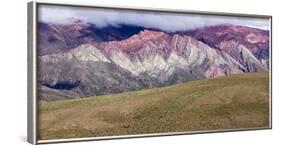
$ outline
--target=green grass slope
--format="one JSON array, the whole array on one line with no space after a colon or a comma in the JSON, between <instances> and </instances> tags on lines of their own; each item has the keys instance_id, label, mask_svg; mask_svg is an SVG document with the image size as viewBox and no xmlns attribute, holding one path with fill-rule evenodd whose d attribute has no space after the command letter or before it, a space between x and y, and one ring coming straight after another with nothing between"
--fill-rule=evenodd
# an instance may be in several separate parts
<instances>
[{"instance_id":1,"label":"green grass slope","mask_svg":"<svg viewBox=\"0 0 281 145\"><path fill-rule=\"evenodd\" d=\"M39 105L39 139L49 139L68 138L87 137L108 136L155 133L191 131L221 129L248 128L257 127L268 127L269 123L269 78L268 73L250 73L246 74L228 76L212 79L196 81L171 86L124 93L73 100L69 100L52 102L41 102Z\"/></svg>"}]
</instances>

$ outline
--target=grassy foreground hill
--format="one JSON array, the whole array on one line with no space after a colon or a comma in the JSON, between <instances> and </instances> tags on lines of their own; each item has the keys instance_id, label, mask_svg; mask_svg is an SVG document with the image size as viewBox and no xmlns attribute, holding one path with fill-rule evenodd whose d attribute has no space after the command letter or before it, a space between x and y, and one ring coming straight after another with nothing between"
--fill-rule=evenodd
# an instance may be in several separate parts
<instances>
[{"instance_id":1,"label":"grassy foreground hill","mask_svg":"<svg viewBox=\"0 0 281 145\"><path fill-rule=\"evenodd\" d=\"M206 130L261 127L268 127L269 123L269 73L247 73L245 74L228 76L212 79L202 80L179 84L167 87L156 88L110 95L93 97L82 99L48 102L39 102L39 139L49 139L68 138L87 137L108 136L170 132L176 132Z\"/></svg>"}]
</instances>

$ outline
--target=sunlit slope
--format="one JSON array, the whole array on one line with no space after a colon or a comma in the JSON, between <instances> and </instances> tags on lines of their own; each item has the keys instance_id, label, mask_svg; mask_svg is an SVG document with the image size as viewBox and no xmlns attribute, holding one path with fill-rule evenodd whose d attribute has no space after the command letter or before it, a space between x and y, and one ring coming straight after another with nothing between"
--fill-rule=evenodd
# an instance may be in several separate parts
<instances>
[{"instance_id":1,"label":"sunlit slope","mask_svg":"<svg viewBox=\"0 0 281 145\"><path fill-rule=\"evenodd\" d=\"M268 127L269 123L269 77L268 73L245 73L247 74L227 76L213 79L195 81L166 87L149 89L144 90L104 96L92 97L84 99L69 100L52 102L41 102L39 105L39 139L45 139L70 138L83 137L110 136L134 134L173 132L178 132L200 130L224 129L262 127Z\"/></svg>"}]
</instances>

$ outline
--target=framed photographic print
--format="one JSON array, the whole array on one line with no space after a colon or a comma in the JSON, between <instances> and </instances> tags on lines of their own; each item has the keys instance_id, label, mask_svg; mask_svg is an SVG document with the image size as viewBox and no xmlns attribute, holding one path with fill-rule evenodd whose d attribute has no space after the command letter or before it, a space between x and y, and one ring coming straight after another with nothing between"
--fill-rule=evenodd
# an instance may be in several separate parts
<instances>
[{"instance_id":1,"label":"framed photographic print","mask_svg":"<svg viewBox=\"0 0 281 145\"><path fill-rule=\"evenodd\" d=\"M33 144L73 141L93 140L140 137L233 131L271 129L271 16L259 15L175 10L171 9L137 8L114 6L97 6L82 4L67 4L36 2L29 2L28 7L28 141Z\"/></svg>"}]
</instances>

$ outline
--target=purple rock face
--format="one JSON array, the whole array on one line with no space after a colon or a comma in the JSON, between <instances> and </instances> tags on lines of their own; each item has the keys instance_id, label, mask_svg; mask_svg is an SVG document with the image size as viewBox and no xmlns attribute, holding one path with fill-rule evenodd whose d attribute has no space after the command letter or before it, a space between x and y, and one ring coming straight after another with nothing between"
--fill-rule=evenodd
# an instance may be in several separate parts
<instances>
[{"instance_id":1,"label":"purple rock face","mask_svg":"<svg viewBox=\"0 0 281 145\"><path fill-rule=\"evenodd\" d=\"M109 26L102 28L97 28L94 24L86 23L80 20L80 21L75 20L70 23L66 24L49 24L41 22L38 23L39 31L38 33L39 37L39 54L42 55L65 52L78 46L82 44L93 43L112 41L118 41L129 38L131 36L145 29L144 28L135 26L126 25L122 25L115 27Z\"/></svg>"},{"instance_id":2,"label":"purple rock face","mask_svg":"<svg viewBox=\"0 0 281 145\"><path fill-rule=\"evenodd\" d=\"M269 31L253 28L244 26L228 25L217 25L219 26L215 26L207 27L187 32L180 32L186 34L187 34L205 43L214 48L216 48L224 51L228 53L232 56L236 58L238 58L237 53L232 52L235 50L229 50L231 49L235 49L233 45L233 42L240 44L246 47L259 59L268 59L269 53Z\"/></svg>"}]
</instances>

